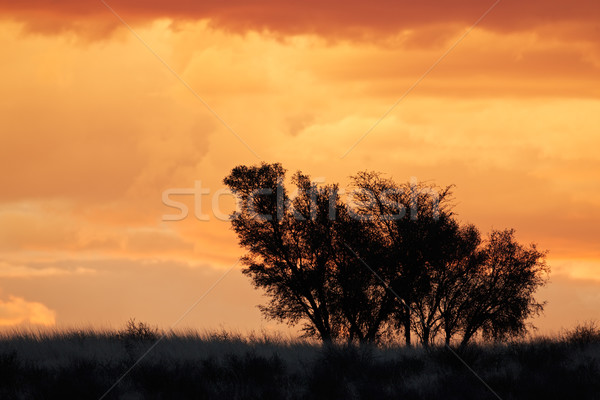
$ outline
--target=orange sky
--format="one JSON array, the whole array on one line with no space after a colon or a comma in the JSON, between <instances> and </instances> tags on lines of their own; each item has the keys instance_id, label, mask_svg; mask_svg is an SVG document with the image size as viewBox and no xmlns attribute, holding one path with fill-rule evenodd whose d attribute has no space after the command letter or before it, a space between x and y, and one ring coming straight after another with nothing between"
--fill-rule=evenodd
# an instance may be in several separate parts
<instances>
[{"instance_id":1,"label":"orange sky","mask_svg":"<svg viewBox=\"0 0 600 400\"><path fill-rule=\"evenodd\" d=\"M49 8L44 1L26 0L17 2L0 1L0 91L0 155L3 165L0 175L0 328L23 324L121 326L129 316L168 328L243 254L232 231L210 211L210 203L224 176L236 165L280 161L291 171L300 169L327 182L347 183L347 176L363 169L384 171L398 180L433 180L441 185L455 184L456 210L461 220L476 223L484 233L493 228L515 227L519 240L550 250L551 282L538 296L549 301L545 315L533 322L545 333L599 317L600 297L600 7L599 1L515 1L485 2L470 0L443 3L396 1L357 2L196 1L56 1ZM236 266L179 324L204 329L285 329L262 319L255 305L263 300ZM183 221L163 221L163 215L175 212L161 202L164 189L193 187L197 180L212 192L203 198L203 211L211 221L199 221L191 215ZM191 196L174 196L192 209ZM228 198L220 204L224 213L232 208ZM395 103L391 112L367 133Z\"/></svg>"}]
</instances>

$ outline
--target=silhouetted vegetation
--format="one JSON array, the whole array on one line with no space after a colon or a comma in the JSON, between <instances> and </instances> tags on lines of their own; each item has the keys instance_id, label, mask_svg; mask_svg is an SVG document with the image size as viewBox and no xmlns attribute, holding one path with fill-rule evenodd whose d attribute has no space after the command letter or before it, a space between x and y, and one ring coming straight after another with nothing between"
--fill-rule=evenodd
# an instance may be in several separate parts
<instances>
[{"instance_id":1,"label":"silhouetted vegetation","mask_svg":"<svg viewBox=\"0 0 600 400\"><path fill-rule=\"evenodd\" d=\"M159 336L158 329L154 328L143 322L136 322L135 318L130 318L132 319L128 320L124 329L118 332L118 337L125 340L138 341L156 340Z\"/></svg>"},{"instance_id":2,"label":"silhouetted vegetation","mask_svg":"<svg viewBox=\"0 0 600 400\"><path fill-rule=\"evenodd\" d=\"M337 184L317 185L299 171L291 178L299 192L293 199L284 184L285 172L281 164L262 164L258 166L237 166L223 182L241 199L241 208L230 220L241 244L249 253L242 259L246 267L243 271L257 288L264 290L271 300L260 308L266 317L293 325L302 324L306 337L317 337L326 342L343 340L349 343L396 343L401 337L410 346L414 332L425 347L442 342L449 344L457 343L464 348L475 336L496 342L523 335L527 332L527 319L543 310L543 303L537 302L533 296L537 288L546 283L548 271L544 254L533 245L523 246L516 241L513 230L493 230L484 240L476 226L460 223L452 211L452 188L413 182L399 184L377 173L363 172L353 176L353 201L343 201Z\"/></svg>"},{"instance_id":3,"label":"silhouetted vegetation","mask_svg":"<svg viewBox=\"0 0 600 400\"><path fill-rule=\"evenodd\" d=\"M477 374L472 373L446 346L420 347L328 344L263 336L244 337L224 332L200 335L193 332L166 335L134 368L130 369L154 342L139 336L135 346L130 346L135 336L123 337L120 332L75 331L47 333L14 333L0 337L0 399L46 399L61 398L98 399L106 393L105 399L137 398L158 399L176 398L189 399L401 399L490 399L495 397L477 376L484 380L502 399L537 399L560 398L595 399L600 391L600 331L592 323L578 327L555 338L544 337L500 344L468 344L458 354Z\"/></svg>"}]
</instances>

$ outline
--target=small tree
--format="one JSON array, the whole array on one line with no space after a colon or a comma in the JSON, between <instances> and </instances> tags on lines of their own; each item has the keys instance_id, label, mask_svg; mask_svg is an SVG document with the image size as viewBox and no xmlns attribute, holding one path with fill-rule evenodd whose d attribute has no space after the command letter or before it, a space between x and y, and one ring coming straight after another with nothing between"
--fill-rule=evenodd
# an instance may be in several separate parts
<instances>
[{"instance_id":1,"label":"small tree","mask_svg":"<svg viewBox=\"0 0 600 400\"><path fill-rule=\"evenodd\" d=\"M158 329L147 324L143 322L136 322L135 318L130 318L127 322L125 328L118 332L117 335L120 339L132 340L141 341L154 340L158 339L159 335Z\"/></svg>"},{"instance_id":2,"label":"small tree","mask_svg":"<svg viewBox=\"0 0 600 400\"><path fill-rule=\"evenodd\" d=\"M458 328L462 336L460 345L464 347L476 333L480 332L485 339L502 340L510 337L523 335L527 329L526 320L533 315L537 315L543 311L544 303L537 302L534 297L535 290L547 282L549 269L545 261L545 252L539 251L535 245L525 246L518 243L514 237L514 230L493 231L480 251L481 262L469 278L470 284L466 285L464 299L458 308L449 310L457 316Z\"/></svg>"}]
</instances>

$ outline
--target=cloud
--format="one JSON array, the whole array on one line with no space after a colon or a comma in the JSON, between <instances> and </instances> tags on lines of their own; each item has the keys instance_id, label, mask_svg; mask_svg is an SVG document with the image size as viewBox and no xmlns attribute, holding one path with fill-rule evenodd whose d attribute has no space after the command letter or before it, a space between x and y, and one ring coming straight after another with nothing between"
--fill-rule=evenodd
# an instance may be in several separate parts
<instances>
[{"instance_id":1,"label":"cloud","mask_svg":"<svg viewBox=\"0 0 600 400\"><path fill-rule=\"evenodd\" d=\"M164 230L158 229L147 228L143 229L129 230L125 246L127 252L146 254L157 252L154 254L163 254L166 252L187 252L194 249L193 243L187 241L183 239L173 231Z\"/></svg>"},{"instance_id":2,"label":"cloud","mask_svg":"<svg viewBox=\"0 0 600 400\"><path fill-rule=\"evenodd\" d=\"M188 257L194 254L194 243L177 231L177 226L172 224L152 227L158 223L132 223L126 219L121 220L118 213L102 220L100 216L90 217L83 215L69 202L53 207L42 201L30 202L0 203L0 250L6 253L33 252L40 254L46 252L71 252L91 255L99 253L117 255L121 254L136 258L141 257L173 255ZM37 266L32 268L30 264L6 263L0 262L0 276L45 276L92 272L72 267L67 270L54 268L54 266ZM159 209L150 220L158 220ZM197 221L191 217L192 223ZM165 205L163 211L168 211Z\"/></svg>"},{"instance_id":3,"label":"cloud","mask_svg":"<svg viewBox=\"0 0 600 400\"><path fill-rule=\"evenodd\" d=\"M69 275L84 275L95 274L96 270L81 267L69 268L70 269L51 267L43 267L39 268L30 266L10 263L4 261L0 261L0 278L34 278Z\"/></svg>"},{"instance_id":4,"label":"cloud","mask_svg":"<svg viewBox=\"0 0 600 400\"><path fill-rule=\"evenodd\" d=\"M549 259L552 263L554 273L559 276L567 276L572 279L577 280L591 282L595 282L596 284L600 284L600 258L574 258L570 259L566 258L558 258L556 259Z\"/></svg>"},{"instance_id":5,"label":"cloud","mask_svg":"<svg viewBox=\"0 0 600 400\"><path fill-rule=\"evenodd\" d=\"M192 168L208 151L208 136L214 132L216 121L195 98L192 110L173 94L173 86L180 84L143 46L119 43L85 48L75 47L59 38L27 37L18 44L9 39L15 31L10 26L0 25L0 46L15 57L0 66L1 81L3 89L12 93L6 107L0 109L0 125L4 134L0 136L0 157L13 167L9 173L3 171L0 181L1 188L0 201L18 198L25 193L31 198L60 197L78 198L105 204L128 196L136 200L147 195L147 183L167 185L184 170ZM186 91L183 95L188 98L193 96ZM162 45L157 49L164 54Z\"/></svg>"},{"instance_id":6,"label":"cloud","mask_svg":"<svg viewBox=\"0 0 600 400\"><path fill-rule=\"evenodd\" d=\"M268 0L251 1L243 0L204 2L189 0L159 1L110 0L105 2L130 23L162 18L177 20L210 20L215 26L235 32L260 31L267 30L281 35L314 34L331 38L356 38L395 34L400 31L426 25L452 24L462 27L472 25L495 3L472 0L461 0L449 2L380 0L375 2L331 0L325 2L314 0L299 2ZM535 0L524 3L518 0L503 0L481 21L480 26L499 31L527 30L537 26L544 26L568 23L583 25L595 24L600 13L600 5L597 1L579 0L568 2L561 0ZM25 0L17 2L3 0L0 4L0 11L26 22L28 29L43 32L61 32L69 29L83 31L84 21L93 23L92 35L98 36L108 31L118 23L114 15L100 2L65 0L53 3L51 8L42 0Z\"/></svg>"},{"instance_id":7,"label":"cloud","mask_svg":"<svg viewBox=\"0 0 600 400\"><path fill-rule=\"evenodd\" d=\"M200 261L195 263L153 259L139 260L108 258L97 258L86 260L58 260L49 264L58 268L67 269L76 266L98 271L95 276L79 275L66 275L54 277L50 285L47 279L29 279L7 278L2 280L16 297L35 299L45 304L51 304L60 317L56 322L60 327L87 324L102 328L123 323L131 317L167 328L176 321L194 305L193 309L177 327L191 326L197 329L211 329L225 324L234 328L258 328L264 321L255 305L265 302L260 293L254 289L247 277L242 276L239 264L223 278L223 273L235 263L230 260L222 265ZM219 283L213 287L220 278Z\"/></svg>"},{"instance_id":8,"label":"cloud","mask_svg":"<svg viewBox=\"0 0 600 400\"><path fill-rule=\"evenodd\" d=\"M9 295L6 301L0 300L0 326L11 326L26 323L48 326L54 325L56 318L56 312L50 309L42 303L26 301L24 298Z\"/></svg>"},{"instance_id":9,"label":"cloud","mask_svg":"<svg viewBox=\"0 0 600 400\"><path fill-rule=\"evenodd\" d=\"M406 179L411 175L460 184L465 193L458 201L470 204L465 217L486 215L484 229L495 219L531 226L531 236L570 236L572 242L587 243L598 213L591 213L587 224L572 215L554 218L557 209L580 206L569 199L576 195L600 203L592 172L599 168L596 153L600 140L592 131L600 122L600 102L588 97L598 86L593 84L589 68L575 75L580 58L563 75L542 64L546 75L536 80L537 66L526 61L532 47L560 59L565 44L539 43L535 36L505 36L477 31L424 80L343 161L338 158L362 136L438 56L432 49L396 49L364 44L332 44L316 38L298 37L288 44L252 33L243 38L207 28L204 23L190 24L188 30L175 33L159 22L139 32L265 161L282 161L290 170L301 169L335 182L364 167L397 174ZM3 251L101 253L113 256L231 259L236 240L225 222L200 222L192 218L158 228L161 216L173 211L160 202L163 189L193 187L195 179L215 191L222 187L221 180L235 165L258 161L221 123L134 38L80 47L61 37L24 37L13 44L9 30L0 43L9 55L0 68L10 99L0 111L0 157L13 168L0 171L0 247ZM578 98L561 97L558 87L574 87L578 80L587 83ZM523 82L554 91L552 97L536 97L521 86ZM524 67L513 75L503 72L502 60L520 60ZM553 205L540 208L532 182L543 182L544 201ZM528 199L514 207L505 207L502 202L515 200L518 194ZM210 198L206 198L202 207L210 214ZM462 93L471 89L480 91L478 96ZM485 198L486 190L494 192L494 199ZM192 207L191 195L182 200ZM488 173L503 182L489 181Z\"/></svg>"}]
</instances>

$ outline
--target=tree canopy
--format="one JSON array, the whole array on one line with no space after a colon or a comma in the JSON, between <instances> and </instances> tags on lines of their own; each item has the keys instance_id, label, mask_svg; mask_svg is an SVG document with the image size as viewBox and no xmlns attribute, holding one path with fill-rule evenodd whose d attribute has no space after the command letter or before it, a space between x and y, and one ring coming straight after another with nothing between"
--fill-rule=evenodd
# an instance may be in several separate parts
<instances>
[{"instance_id":1,"label":"tree canopy","mask_svg":"<svg viewBox=\"0 0 600 400\"><path fill-rule=\"evenodd\" d=\"M414 182L398 183L375 172L360 172L352 177L352 200L342 200L338 184L317 185L300 171L293 175L292 184L296 186L297 196L291 197L284 184L286 171L281 164L264 164L253 166L237 166L223 181L240 200L240 209L231 216L231 223L240 243L249 252L243 258L243 273L250 277L255 287L264 290L270 302L259 306L265 317L294 325L301 324L305 335L327 341L378 342L403 338L406 344L411 345L413 333L425 347L438 341L465 345L479 334L483 339L500 340L526 333L527 319L543 310L543 303L537 302L533 296L537 288L545 284L549 270L545 262L545 254L533 245L525 246L517 242L513 230L493 230L484 240L476 226L459 222L452 210L452 188Z\"/></svg>"}]
</instances>

